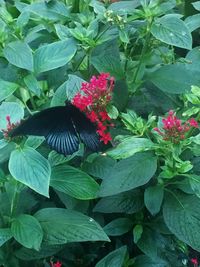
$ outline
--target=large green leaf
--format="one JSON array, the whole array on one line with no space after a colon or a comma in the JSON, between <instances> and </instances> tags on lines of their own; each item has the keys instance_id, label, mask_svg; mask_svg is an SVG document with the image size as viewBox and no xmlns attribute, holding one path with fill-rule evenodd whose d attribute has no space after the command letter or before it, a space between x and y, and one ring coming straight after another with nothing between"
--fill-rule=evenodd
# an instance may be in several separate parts
<instances>
[{"instance_id":1,"label":"large green leaf","mask_svg":"<svg viewBox=\"0 0 200 267\"><path fill-rule=\"evenodd\" d=\"M200 251L200 242L199 244L200 236L200 199L193 195L189 195L181 193L176 192L176 194L168 194L166 197L163 210L164 219L166 224L172 233L178 238L190 246L195 250Z\"/></svg>"},{"instance_id":2,"label":"large green leaf","mask_svg":"<svg viewBox=\"0 0 200 267\"><path fill-rule=\"evenodd\" d=\"M160 209L163 199L164 194L164 190L162 186L158 185L154 186L151 186L145 189L144 197L144 201L145 205L152 215L154 215L160 211Z\"/></svg>"},{"instance_id":3,"label":"large green leaf","mask_svg":"<svg viewBox=\"0 0 200 267\"><path fill-rule=\"evenodd\" d=\"M187 17L185 21L185 23L187 27L190 31L191 32L199 28L200 26L200 14L195 14L195 15Z\"/></svg>"},{"instance_id":4,"label":"large green leaf","mask_svg":"<svg viewBox=\"0 0 200 267\"><path fill-rule=\"evenodd\" d=\"M26 5L28 6L22 11L27 12L31 12L34 16L38 16L46 20L57 21L62 20L66 20L67 17L69 17L69 10L68 6L63 3L59 1L54 0L52 1L42 1L44 0L40 1L35 3L34 2L30 5Z\"/></svg>"},{"instance_id":5,"label":"large green leaf","mask_svg":"<svg viewBox=\"0 0 200 267\"><path fill-rule=\"evenodd\" d=\"M85 199L83 200L96 198L97 193L99 189L99 186L93 178L92 178L86 173L80 170L75 168L68 165L61 165L53 168L50 183L50 185L57 190L65 193L69 195L78 199Z\"/></svg>"},{"instance_id":6,"label":"large green leaf","mask_svg":"<svg viewBox=\"0 0 200 267\"><path fill-rule=\"evenodd\" d=\"M95 266L96 267L122 267L125 259L125 257L127 250L126 246L124 246L111 252L97 263Z\"/></svg>"},{"instance_id":7,"label":"large green leaf","mask_svg":"<svg viewBox=\"0 0 200 267\"><path fill-rule=\"evenodd\" d=\"M89 174L98 178L104 179L109 174L116 162L115 160L111 158L104 155L99 155L89 161L85 161L83 165L82 164L82 169Z\"/></svg>"},{"instance_id":8,"label":"large green leaf","mask_svg":"<svg viewBox=\"0 0 200 267\"><path fill-rule=\"evenodd\" d=\"M92 52L91 57L91 63L98 71L99 72L108 72L118 80L123 79L124 75L124 72L121 63L118 45L116 41L117 40L111 40L113 41L106 42L101 45L97 46Z\"/></svg>"},{"instance_id":9,"label":"large green leaf","mask_svg":"<svg viewBox=\"0 0 200 267\"><path fill-rule=\"evenodd\" d=\"M188 176L190 185L192 189L196 195L196 196L200 198L200 177L199 175L191 174L189 175Z\"/></svg>"},{"instance_id":10,"label":"large green leaf","mask_svg":"<svg viewBox=\"0 0 200 267\"><path fill-rule=\"evenodd\" d=\"M119 236L124 234L131 230L133 226L133 221L128 218L118 218L110 222L106 225L105 225L103 229L109 237L110 236Z\"/></svg>"},{"instance_id":11,"label":"large green leaf","mask_svg":"<svg viewBox=\"0 0 200 267\"><path fill-rule=\"evenodd\" d=\"M199 75L195 75L196 73L189 71L188 70L184 65L176 64L172 64L174 65L169 65L163 66L154 72L149 75L149 80L154 84L161 90L167 93L174 94L188 93L191 89L191 85L200 85L200 79Z\"/></svg>"},{"instance_id":12,"label":"large green leaf","mask_svg":"<svg viewBox=\"0 0 200 267\"><path fill-rule=\"evenodd\" d=\"M20 122L20 121L24 116L24 110L18 103L12 102L3 102L0 106L0 130L2 129L6 129L7 127L7 123L6 116L10 116L11 123L15 123Z\"/></svg>"},{"instance_id":13,"label":"large green leaf","mask_svg":"<svg viewBox=\"0 0 200 267\"><path fill-rule=\"evenodd\" d=\"M52 106L64 105L64 102L66 99L71 100L76 93L80 90L81 86L82 83L85 82L84 80L79 77L75 75L69 75L69 76L68 80L61 85L55 92L52 99L51 103L51 107Z\"/></svg>"},{"instance_id":14,"label":"large green leaf","mask_svg":"<svg viewBox=\"0 0 200 267\"><path fill-rule=\"evenodd\" d=\"M143 200L143 193L139 190L137 189L111 196L109 196L101 199L96 205L94 208L94 212L109 213L125 213L130 214L135 213L141 210L142 209L144 205Z\"/></svg>"},{"instance_id":15,"label":"large green leaf","mask_svg":"<svg viewBox=\"0 0 200 267\"><path fill-rule=\"evenodd\" d=\"M121 143L117 145L118 146L114 148L109 151L107 151L107 155L115 159L124 159L134 155L135 153L149 150L153 149L154 145L152 141L146 138L138 138L133 136L129 136L129 137L124 138Z\"/></svg>"},{"instance_id":16,"label":"large green leaf","mask_svg":"<svg viewBox=\"0 0 200 267\"><path fill-rule=\"evenodd\" d=\"M127 14L132 14L134 12L135 8L139 6L140 5L140 1L139 0L136 0L132 1L120 1L115 3L115 2L111 4L108 8L108 10L111 10L119 14L123 14L122 15L129 13Z\"/></svg>"},{"instance_id":17,"label":"large green leaf","mask_svg":"<svg viewBox=\"0 0 200 267\"><path fill-rule=\"evenodd\" d=\"M43 236L43 232L41 226L35 217L34 217L30 215L23 214L13 220L11 227L11 231L13 235L14 238L21 244L27 248L32 248L38 250L40 249L40 247L42 240Z\"/></svg>"},{"instance_id":18,"label":"large green leaf","mask_svg":"<svg viewBox=\"0 0 200 267\"><path fill-rule=\"evenodd\" d=\"M7 98L9 96L13 94L18 87L18 84L13 83L5 81L0 79L0 102Z\"/></svg>"},{"instance_id":19,"label":"large green leaf","mask_svg":"<svg viewBox=\"0 0 200 267\"><path fill-rule=\"evenodd\" d=\"M38 220L43 228L44 234L44 242L49 245L60 244L64 244L70 242L95 241L109 241L109 239L101 227L91 218L81 213L64 209L54 208L47 208L39 211L34 215Z\"/></svg>"},{"instance_id":20,"label":"large green leaf","mask_svg":"<svg viewBox=\"0 0 200 267\"><path fill-rule=\"evenodd\" d=\"M12 238L12 233L10 229L8 228L1 228L0 231L0 246L1 246L10 239Z\"/></svg>"},{"instance_id":21,"label":"large green leaf","mask_svg":"<svg viewBox=\"0 0 200 267\"><path fill-rule=\"evenodd\" d=\"M169 263L165 262L161 260L153 260L149 257L145 255L140 255L142 256L137 256L134 263L133 267L169 267Z\"/></svg>"},{"instance_id":22,"label":"large green leaf","mask_svg":"<svg viewBox=\"0 0 200 267\"><path fill-rule=\"evenodd\" d=\"M154 37L167 44L187 49L192 49L192 37L190 32L186 25L181 19L176 16L172 14L168 14L158 19L153 23L151 30L151 32L154 36Z\"/></svg>"},{"instance_id":23,"label":"large green leaf","mask_svg":"<svg viewBox=\"0 0 200 267\"><path fill-rule=\"evenodd\" d=\"M163 236L154 229L152 231L152 229L147 227L143 227L143 231L141 237L137 243L137 245L142 252L146 255L147 255L152 258L150 259L156 260L160 258L162 259L162 253L166 251L169 244L169 240Z\"/></svg>"},{"instance_id":24,"label":"large green leaf","mask_svg":"<svg viewBox=\"0 0 200 267\"><path fill-rule=\"evenodd\" d=\"M41 259L52 256L58 253L58 251L62 249L63 247L63 245L59 245L47 246L47 245L42 243L42 244L39 251L38 251L34 249L30 249L23 247L15 251L15 256L16 254L17 258L22 259L22 260L30 262L32 260L36 260Z\"/></svg>"},{"instance_id":25,"label":"large green leaf","mask_svg":"<svg viewBox=\"0 0 200 267\"><path fill-rule=\"evenodd\" d=\"M195 75L200 75L199 72L200 74L200 52L199 47L195 47L195 48L188 52L186 56L186 60L187 60L185 64L185 66L188 72L192 72L197 74Z\"/></svg>"},{"instance_id":26,"label":"large green leaf","mask_svg":"<svg viewBox=\"0 0 200 267\"><path fill-rule=\"evenodd\" d=\"M9 62L14 65L20 68L22 68L28 70L33 71L33 57L32 52L30 48L25 42L21 41L16 41L9 43L4 49L3 51L4 55Z\"/></svg>"},{"instance_id":27,"label":"large green leaf","mask_svg":"<svg viewBox=\"0 0 200 267\"><path fill-rule=\"evenodd\" d=\"M45 45L40 47L35 51L34 58L34 68L36 73L39 73L57 68L63 66L69 62L72 59L76 52L76 46L75 42L71 39L68 40L60 41Z\"/></svg>"},{"instance_id":28,"label":"large green leaf","mask_svg":"<svg viewBox=\"0 0 200 267\"><path fill-rule=\"evenodd\" d=\"M138 153L133 156L127 159L122 160L115 165L110 173L109 173L107 178L103 180L102 184L101 184L99 196L106 196L113 195L133 189L143 185L147 183L155 173L157 166L157 159L153 154L149 153Z\"/></svg>"},{"instance_id":29,"label":"large green leaf","mask_svg":"<svg viewBox=\"0 0 200 267\"><path fill-rule=\"evenodd\" d=\"M30 147L25 147L14 150L11 154L9 162L9 169L12 176L17 180L26 185L40 194L41 194L48 197L49 195L49 185L51 170L49 162L39 153L37 151Z\"/></svg>"}]
</instances>

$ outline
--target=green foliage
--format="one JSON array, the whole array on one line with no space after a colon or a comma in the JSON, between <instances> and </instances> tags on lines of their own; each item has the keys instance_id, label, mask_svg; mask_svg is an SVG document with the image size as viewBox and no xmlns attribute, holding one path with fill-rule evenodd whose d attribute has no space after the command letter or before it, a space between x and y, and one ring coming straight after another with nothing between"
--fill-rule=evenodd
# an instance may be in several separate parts
<instances>
[{"instance_id":1,"label":"green foliage","mask_svg":"<svg viewBox=\"0 0 200 267\"><path fill-rule=\"evenodd\" d=\"M6 267L52 267L56 260L62 262L62 266L79 267L150 267L189 266L193 248L199 254L200 224L199 210L200 184L200 138L199 127L195 123L200 121L200 58L199 41L200 1L150 0L123 1L101 0L70 0L8 1L0 0L0 265ZM109 72L115 81L111 106L105 107L114 125L109 129L113 140L106 146L102 146L102 151L94 153L86 150L82 144L77 152L66 157L50 150L42 136L33 136L10 139L6 134L6 130L15 126L21 121L43 109L55 106L64 106L66 100L70 101L80 89L82 84L102 72ZM174 110L172 121L177 123L171 133L167 123L172 123L165 113Z\"/></svg>"}]
</instances>

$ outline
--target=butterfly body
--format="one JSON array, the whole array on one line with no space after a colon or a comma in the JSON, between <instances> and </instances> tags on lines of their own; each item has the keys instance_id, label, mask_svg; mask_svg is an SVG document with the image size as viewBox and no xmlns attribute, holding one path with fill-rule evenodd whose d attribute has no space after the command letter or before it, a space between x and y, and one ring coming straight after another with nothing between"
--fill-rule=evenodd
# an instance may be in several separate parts
<instances>
[{"instance_id":1,"label":"butterfly body","mask_svg":"<svg viewBox=\"0 0 200 267\"><path fill-rule=\"evenodd\" d=\"M84 113L70 103L68 101L65 106L59 106L46 109L39 112L35 114L31 117L24 121L16 128L11 131L9 135L11 137L26 135L44 136L49 146L54 150L61 154L66 155L64 156L72 154L78 150L81 140L91 151L97 151L100 145L100 139L96 131L96 126L88 119Z\"/></svg>"}]
</instances>

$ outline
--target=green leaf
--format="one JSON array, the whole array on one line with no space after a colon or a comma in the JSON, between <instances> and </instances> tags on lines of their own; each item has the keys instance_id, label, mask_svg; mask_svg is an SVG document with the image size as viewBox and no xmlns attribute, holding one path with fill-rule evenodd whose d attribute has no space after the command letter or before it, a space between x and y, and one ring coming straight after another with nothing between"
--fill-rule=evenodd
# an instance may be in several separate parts
<instances>
[{"instance_id":1,"label":"green leaf","mask_svg":"<svg viewBox=\"0 0 200 267\"><path fill-rule=\"evenodd\" d=\"M141 225L136 225L133 230L133 233L134 243L137 243L140 239L142 235L143 231L143 226Z\"/></svg>"},{"instance_id":2,"label":"green leaf","mask_svg":"<svg viewBox=\"0 0 200 267\"><path fill-rule=\"evenodd\" d=\"M149 257L145 255L140 255L142 256L137 256L136 258L133 266L136 267L169 267L169 263L165 262L162 262L164 261L157 259L159 260L153 260Z\"/></svg>"},{"instance_id":3,"label":"green leaf","mask_svg":"<svg viewBox=\"0 0 200 267\"><path fill-rule=\"evenodd\" d=\"M152 186L145 189L144 197L144 201L145 205L151 214L153 215L157 214L160 210L161 205L163 200L164 192L163 187L159 185L155 185L157 186Z\"/></svg>"},{"instance_id":4,"label":"green leaf","mask_svg":"<svg viewBox=\"0 0 200 267\"><path fill-rule=\"evenodd\" d=\"M0 102L2 101L14 93L17 88L19 87L18 84L13 83L6 81L0 79Z\"/></svg>"},{"instance_id":5,"label":"green leaf","mask_svg":"<svg viewBox=\"0 0 200 267\"><path fill-rule=\"evenodd\" d=\"M188 72L196 73L196 75L199 75L200 69L200 54L199 47L195 47L195 48L188 52L188 54L186 56L186 60L190 62L186 64L185 65L185 66ZM195 85L195 82L192 84ZM196 80L195 78L194 81Z\"/></svg>"},{"instance_id":6,"label":"green leaf","mask_svg":"<svg viewBox=\"0 0 200 267\"><path fill-rule=\"evenodd\" d=\"M50 185L55 189L59 191L63 192L69 195L78 199L84 199L82 200L92 199L96 198L97 193L99 189L99 186L94 179L93 179L86 173L80 170L70 166L66 165L60 165L62 166L57 166L52 169L52 173L50 181Z\"/></svg>"},{"instance_id":7,"label":"green leaf","mask_svg":"<svg viewBox=\"0 0 200 267\"><path fill-rule=\"evenodd\" d=\"M116 162L115 160L109 157L100 155L96 157L90 162L86 161L85 161L82 167L83 170L89 174L98 178L103 179L109 174Z\"/></svg>"},{"instance_id":8,"label":"green leaf","mask_svg":"<svg viewBox=\"0 0 200 267\"><path fill-rule=\"evenodd\" d=\"M32 248L39 251L43 236L42 228L36 218L30 215L23 214L13 220L11 227L11 231L13 235L14 238L21 244L27 248Z\"/></svg>"},{"instance_id":9,"label":"green leaf","mask_svg":"<svg viewBox=\"0 0 200 267\"><path fill-rule=\"evenodd\" d=\"M17 258L22 259L22 260L30 262L32 260L36 260L46 258L54 255L58 253L63 247L63 245L61 245L47 246L46 244L42 244L40 249L41 250L37 251L33 249L30 249L23 247L15 251L15 256L16 254Z\"/></svg>"},{"instance_id":10,"label":"green leaf","mask_svg":"<svg viewBox=\"0 0 200 267\"><path fill-rule=\"evenodd\" d=\"M117 249L111 252L97 263L95 266L96 267L122 267L124 262L127 251L126 245Z\"/></svg>"},{"instance_id":11,"label":"green leaf","mask_svg":"<svg viewBox=\"0 0 200 267\"><path fill-rule=\"evenodd\" d=\"M0 130L2 129L6 129L7 127L7 125L6 116L10 116L11 123L15 123L20 122L20 121L24 116L24 111L22 107L17 103L13 102L3 102L0 106Z\"/></svg>"},{"instance_id":12,"label":"green leaf","mask_svg":"<svg viewBox=\"0 0 200 267\"><path fill-rule=\"evenodd\" d=\"M0 231L0 246L1 246L5 243L10 239L12 238L12 234L10 228L1 228Z\"/></svg>"},{"instance_id":13,"label":"green leaf","mask_svg":"<svg viewBox=\"0 0 200 267\"><path fill-rule=\"evenodd\" d=\"M119 80L124 78L124 72L121 63L120 57L118 44L117 44L116 40L111 40L113 41L106 42L101 45L100 45L93 49L91 56L91 64L97 69L99 73L104 72L109 72L111 76L113 76L117 79Z\"/></svg>"},{"instance_id":14,"label":"green leaf","mask_svg":"<svg viewBox=\"0 0 200 267\"><path fill-rule=\"evenodd\" d=\"M64 102L66 99L71 100L74 96L80 89L81 88L81 84L85 81L79 77L78 76L69 74L68 77L69 77L67 81L62 84L55 92L52 99L51 103L51 107L52 106L64 105Z\"/></svg>"},{"instance_id":15,"label":"green leaf","mask_svg":"<svg viewBox=\"0 0 200 267\"><path fill-rule=\"evenodd\" d=\"M158 19L152 24L151 31L151 32L154 36L154 37L163 42L167 44L182 48L188 49L192 49L192 38L191 34L186 25L183 21L172 14L168 14Z\"/></svg>"},{"instance_id":16,"label":"green leaf","mask_svg":"<svg viewBox=\"0 0 200 267\"><path fill-rule=\"evenodd\" d=\"M187 27L190 31L191 32L199 28L200 26L200 14L195 14L195 15L187 17L185 20L185 23Z\"/></svg>"},{"instance_id":17,"label":"green leaf","mask_svg":"<svg viewBox=\"0 0 200 267\"><path fill-rule=\"evenodd\" d=\"M100 226L91 218L81 213L64 209L54 208L47 208L38 211L35 215L42 227L44 232L44 242L49 245L60 244L64 244L70 242L96 241L109 241L109 239Z\"/></svg>"},{"instance_id":18,"label":"green leaf","mask_svg":"<svg viewBox=\"0 0 200 267\"><path fill-rule=\"evenodd\" d=\"M118 14L131 14L136 10L134 9L140 5L140 1L138 0L134 0L136 1L121 1L114 3L111 4L108 8L108 10L111 10Z\"/></svg>"},{"instance_id":19,"label":"green leaf","mask_svg":"<svg viewBox=\"0 0 200 267\"><path fill-rule=\"evenodd\" d=\"M119 81L115 81L113 93L113 97L112 101L115 106L116 106L119 111L121 111L125 109L128 102L128 88L125 81L123 80L117 80Z\"/></svg>"},{"instance_id":20,"label":"green leaf","mask_svg":"<svg viewBox=\"0 0 200 267\"><path fill-rule=\"evenodd\" d=\"M127 192L121 193L116 195L103 198L98 202L94 208L93 212L110 213L125 213L130 214L135 213L139 211L143 208L144 204L143 203L143 195L140 190L136 189L137 190L132 190Z\"/></svg>"},{"instance_id":21,"label":"green leaf","mask_svg":"<svg viewBox=\"0 0 200 267\"><path fill-rule=\"evenodd\" d=\"M58 36L60 40L65 40L69 38L70 36L71 38L70 34L69 29L68 27L61 24L56 24L54 25L55 27L56 33Z\"/></svg>"},{"instance_id":22,"label":"green leaf","mask_svg":"<svg viewBox=\"0 0 200 267\"><path fill-rule=\"evenodd\" d=\"M117 119L117 118L119 114L119 113L116 107L112 105L111 105L106 108L106 109L110 118L113 119Z\"/></svg>"},{"instance_id":23,"label":"green leaf","mask_svg":"<svg viewBox=\"0 0 200 267\"><path fill-rule=\"evenodd\" d=\"M39 153L37 151L30 147L25 147L14 150L11 154L9 162L9 169L12 176L17 180L26 185L37 192L38 193L48 197L49 195L49 184L51 171L49 162Z\"/></svg>"},{"instance_id":24,"label":"green leaf","mask_svg":"<svg viewBox=\"0 0 200 267\"><path fill-rule=\"evenodd\" d=\"M147 227L144 227L141 238L139 240L137 243L138 248L145 254L152 258L153 260L157 260L159 258L163 259L162 258L163 251L166 251L169 244L167 239L160 234L155 230Z\"/></svg>"},{"instance_id":25,"label":"green leaf","mask_svg":"<svg viewBox=\"0 0 200 267\"><path fill-rule=\"evenodd\" d=\"M115 159L125 159L134 155L135 153L144 151L151 150L153 149L154 145L152 141L146 138L139 138L132 136L131 136L123 139L121 143L117 145L118 146L108 151L107 152L106 154L111 157Z\"/></svg>"},{"instance_id":26,"label":"green leaf","mask_svg":"<svg viewBox=\"0 0 200 267\"><path fill-rule=\"evenodd\" d=\"M105 178L101 184L99 196L106 196L113 195L133 189L143 185L147 183L151 178L154 174L157 168L157 158L153 154L149 153L138 153L133 156L127 159L119 161L113 168L106 179Z\"/></svg>"},{"instance_id":27,"label":"green leaf","mask_svg":"<svg viewBox=\"0 0 200 267\"><path fill-rule=\"evenodd\" d=\"M39 97L41 93L41 89L37 80L33 74L31 74L27 75L24 79L24 81L29 90L33 93Z\"/></svg>"},{"instance_id":28,"label":"green leaf","mask_svg":"<svg viewBox=\"0 0 200 267\"><path fill-rule=\"evenodd\" d=\"M191 188L196 195L196 196L200 198L200 177L199 175L191 174L187 174L188 180L189 178L189 183L191 187Z\"/></svg>"},{"instance_id":29,"label":"green leaf","mask_svg":"<svg viewBox=\"0 0 200 267\"><path fill-rule=\"evenodd\" d=\"M45 138L42 136L29 136L26 141L25 144L25 145L36 149L37 148L44 142Z\"/></svg>"},{"instance_id":30,"label":"green leaf","mask_svg":"<svg viewBox=\"0 0 200 267\"><path fill-rule=\"evenodd\" d=\"M105 225L103 229L109 237L110 236L119 236L124 234L131 230L133 226L133 221L127 218L118 218Z\"/></svg>"},{"instance_id":31,"label":"green leaf","mask_svg":"<svg viewBox=\"0 0 200 267\"><path fill-rule=\"evenodd\" d=\"M33 15L38 17L38 16L48 21L49 20L53 21L66 20L69 16L69 7L63 3L59 1L54 0L47 3L47 1L40 1L27 6L28 7L23 10L25 12L30 11Z\"/></svg>"},{"instance_id":32,"label":"green leaf","mask_svg":"<svg viewBox=\"0 0 200 267\"><path fill-rule=\"evenodd\" d=\"M9 143L5 146L2 148L1 147L0 154L0 164L4 163L4 162L8 161L9 158L11 153L13 150L14 148L15 150L15 144L12 142Z\"/></svg>"},{"instance_id":33,"label":"green leaf","mask_svg":"<svg viewBox=\"0 0 200 267\"><path fill-rule=\"evenodd\" d=\"M196 1L192 3L193 7L197 10L200 11L200 1Z\"/></svg>"},{"instance_id":34,"label":"green leaf","mask_svg":"<svg viewBox=\"0 0 200 267\"><path fill-rule=\"evenodd\" d=\"M71 39L68 40L60 41L45 45L44 45L40 47L35 51L34 58L34 68L36 73L39 73L57 68L63 66L69 62L72 59L76 52L76 46L75 42Z\"/></svg>"},{"instance_id":35,"label":"green leaf","mask_svg":"<svg viewBox=\"0 0 200 267\"><path fill-rule=\"evenodd\" d=\"M174 193L176 194L168 194L166 197L163 209L163 213L165 222L170 231L179 239L187 244L197 251L200 251L200 242L199 244L200 236L200 199L193 195L189 195L179 192Z\"/></svg>"},{"instance_id":36,"label":"green leaf","mask_svg":"<svg viewBox=\"0 0 200 267\"><path fill-rule=\"evenodd\" d=\"M16 41L9 43L4 49L3 51L4 55L9 62L14 65L20 68L22 68L28 70L33 71L33 57L32 52L30 48L25 42L21 41Z\"/></svg>"},{"instance_id":37,"label":"green leaf","mask_svg":"<svg viewBox=\"0 0 200 267\"><path fill-rule=\"evenodd\" d=\"M199 76L195 75L192 71L188 71L187 69L184 65L172 64L174 65L169 65L163 66L154 72L149 75L149 80L161 90L167 93L174 94L179 94L186 93L190 92L192 84L193 85L200 85L200 80Z\"/></svg>"}]
</instances>

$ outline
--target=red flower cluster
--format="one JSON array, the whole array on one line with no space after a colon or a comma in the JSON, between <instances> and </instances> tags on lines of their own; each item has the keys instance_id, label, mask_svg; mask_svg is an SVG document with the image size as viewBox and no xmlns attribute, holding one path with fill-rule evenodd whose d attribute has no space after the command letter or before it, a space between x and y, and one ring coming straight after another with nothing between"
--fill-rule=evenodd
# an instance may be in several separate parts
<instances>
[{"instance_id":1,"label":"red flower cluster","mask_svg":"<svg viewBox=\"0 0 200 267\"><path fill-rule=\"evenodd\" d=\"M80 90L81 91L76 94L72 100L72 104L85 113L88 118L93 122L97 124L97 131L101 138L100 140L106 144L112 139L107 127L112 126L111 119L108 114L106 110L107 105L111 101L112 97L112 92L114 84L114 78L110 77L110 73L101 73L98 77L94 76L90 79L90 82L82 83Z\"/></svg>"},{"instance_id":2,"label":"red flower cluster","mask_svg":"<svg viewBox=\"0 0 200 267\"><path fill-rule=\"evenodd\" d=\"M55 263L51 263L51 267L61 267L62 265L62 263L58 261Z\"/></svg>"},{"instance_id":3,"label":"red flower cluster","mask_svg":"<svg viewBox=\"0 0 200 267\"><path fill-rule=\"evenodd\" d=\"M167 118L163 118L162 120L163 126L161 131L159 128L154 128L154 131L158 132L161 136L162 135L164 140L169 140L174 143L177 143L185 138L185 133L189 131L192 128L190 127L198 128L198 124L196 120L193 118L190 119L183 124L182 124L181 120L177 118L174 114L174 110L173 112L172 110L168 112L168 114Z\"/></svg>"},{"instance_id":4,"label":"red flower cluster","mask_svg":"<svg viewBox=\"0 0 200 267\"><path fill-rule=\"evenodd\" d=\"M17 126L21 123L19 122L15 123L11 123L11 120L9 115L7 115L6 118L7 123L6 130L2 129L3 134L5 139L8 138L9 138L9 132L13 129L17 127L15 126Z\"/></svg>"}]
</instances>

